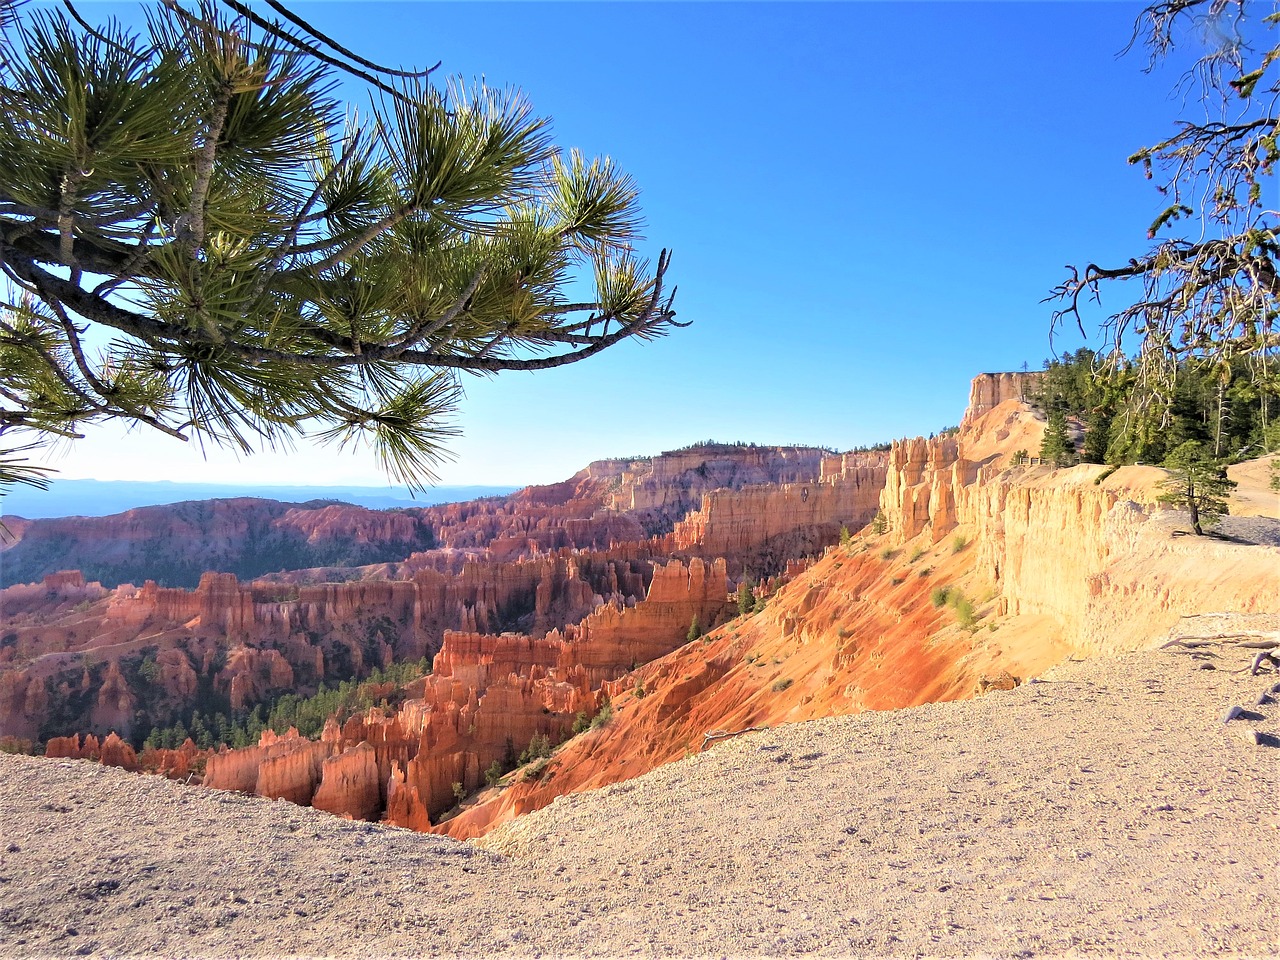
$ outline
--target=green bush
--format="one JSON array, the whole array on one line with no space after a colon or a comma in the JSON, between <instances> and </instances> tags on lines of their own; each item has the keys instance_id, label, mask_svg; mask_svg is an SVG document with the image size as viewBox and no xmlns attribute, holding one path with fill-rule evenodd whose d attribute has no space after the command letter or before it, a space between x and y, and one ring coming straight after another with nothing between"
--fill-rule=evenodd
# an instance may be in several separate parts
<instances>
[{"instance_id":1,"label":"green bush","mask_svg":"<svg viewBox=\"0 0 1280 960\"><path fill-rule=\"evenodd\" d=\"M541 779L548 766L551 762L549 758L542 758L527 766L521 774L521 780L524 782Z\"/></svg>"},{"instance_id":2,"label":"green bush","mask_svg":"<svg viewBox=\"0 0 1280 960\"><path fill-rule=\"evenodd\" d=\"M773 692L778 693L786 690L792 685L793 681L791 678L781 678L773 683L771 688Z\"/></svg>"},{"instance_id":3,"label":"green bush","mask_svg":"<svg viewBox=\"0 0 1280 960\"><path fill-rule=\"evenodd\" d=\"M967 628L972 628L977 619L973 603L958 590L953 590L948 593L946 602L955 610L960 626Z\"/></svg>"},{"instance_id":4,"label":"green bush","mask_svg":"<svg viewBox=\"0 0 1280 960\"><path fill-rule=\"evenodd\" d=\"M916 545L910 554L908 562L913 564L923 556L925 552L924 548L918 545Z\"/></svg>"},{"instance_id":5,"label":"green bush","mask_svg":"<svg viewBox=\"0 0 1280 960\"><path fill-rule=\"evenodd\" d=\"M601 729L609 724L613 716L613 707L611 701L606 700L602 705L600 710L591 721L591 730Z\"/></svg>"},{"instance_id":6,"label":"green bush","mask_svg":"<svg viewBox=\"0 0 1280 960\"><path fill-rule=\"evenodd\" d=\"M930 597L932 605L936 608L941 608L947 604L951 593L951 588L947 586L939 586L932 591Z\"/></svg>"},{"instance_id":7,"label":"green bush","mask_svg":"<svg viewBox=\"0 0 1280 960\"><path fill-rule=\"evenodd\" d=\"M504 774L503 767L499 759L495 759L486 771L485 776L486 783L491 787L495 785L500 781Z\"/></svg>"},{"instance_id":8,"label":"green bush","mask_svg":"<svg viewBox=\"0 0 1280 960\"><path fill-rule=\"evenodd\" d=\"M957 535L953 538L952 545L952 549L953 553L960 553L968 544L968 539L963 535Z\"/></svg>"},{"instance_id":9,"label":"green bush","mask_svg":"<svg viewBox=\"0 0 1280 960\"><path fill-rule=\"evenodd\" d=\"M521 754L518 759L518 764L523 765L538 759L549 758L552 753L552 746L548 734L534 734L529 745Z\"/></svg>"}]
</instances>

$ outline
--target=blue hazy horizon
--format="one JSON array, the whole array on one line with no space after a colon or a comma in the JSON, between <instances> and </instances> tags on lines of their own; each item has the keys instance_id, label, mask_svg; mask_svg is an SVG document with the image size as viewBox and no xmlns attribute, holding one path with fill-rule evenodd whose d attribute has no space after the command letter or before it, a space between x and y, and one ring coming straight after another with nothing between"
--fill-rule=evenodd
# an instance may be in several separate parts
<instances>
[{"instance_id":1,"label":"blue hazy horizon","mask_svg":"<svg viewBox=\"0 0 1280 960\"><path fill-rule=\"evenodd\" d=\"M191 483L167 481L103 481L83 479L63 479L52 482L47 490L16 486L0 499L0 516L14 516L30 519L82 516L93 517L107 516L144 506L157 506L196 500L243 498L269 499L287 503L301 503L314 500L337 500L373 509L420 507L504 495L520 488L515 486L491 485L458 485L431 487L414 495L408 488L391 486Z\"/></svg>"}]
</instances>

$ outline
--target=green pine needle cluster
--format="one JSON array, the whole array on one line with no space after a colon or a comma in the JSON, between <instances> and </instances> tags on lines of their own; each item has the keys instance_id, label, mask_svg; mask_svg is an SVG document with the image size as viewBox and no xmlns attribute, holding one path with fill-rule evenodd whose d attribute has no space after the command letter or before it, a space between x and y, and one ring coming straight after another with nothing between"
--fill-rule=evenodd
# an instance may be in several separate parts
<instances>
[{"instance_id":1,"label":"green pine needle cluster","mask_svg":"<svg viewBox=\"0 0 1280 960\"><path fill-rule=\"evenodd\" d=\"M460 371L542 370L582 360L626 339L658 337L677 325L664 283L666 252L651 266L634 253L641 226L637 186L610 160L556 148L547 123L518 91L429 76L321 61L297 18L282 26L236 4L200 0L149 7L145 29L134 32L112 21L89 28L71 11L2 4L7 29L0 31L0 265L7 282L0 304L0 483L41 481L41 472L19 454L101 420L123 419L174 435L251 451L311 436L340 445L368 443L392 478L414 485L428 481L454 435ZM358 113L335 95L344 72L363 78L373 95Z\"/></svg>"}]
</instances>

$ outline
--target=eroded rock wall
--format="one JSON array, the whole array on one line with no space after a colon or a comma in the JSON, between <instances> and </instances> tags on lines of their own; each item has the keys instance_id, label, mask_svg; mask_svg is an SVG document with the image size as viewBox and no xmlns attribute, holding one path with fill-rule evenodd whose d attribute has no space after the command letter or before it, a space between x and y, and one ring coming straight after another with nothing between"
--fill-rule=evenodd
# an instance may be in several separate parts
<instances>
[{"instance_id":1,"label":"eroded rock wall","mask_svg":"<svg viewBox=\"0 0 1280 960\"><path fill-rule=\"evenodd\" d=\"M256 747L211 756L204 785L296 799L310 794L312 805L365 820L384 813L388 821L417 827L456 802L455 789L473 790L482 784L483 770L525 748L538 735L557 743L567 737L578 713L593 714L599 706L599 690L605 683L682 644L694 618L709 629L729 613L728 582L724 560L708 563L696 558L686 564L672 562L654 569L647 596L642 602L602 601L582 622L540 637L448 631L420 696L388 716L376 711L326 729L320 746L299 738L266 738Z\"/></svg>"},{"instance_id":2,"label":"eroded rock wall","mask_svg":"<svg viewBox=\"0 0 1280 960\"><path fill-rule=\"evenodd\" d=\"M771 545L784 538L788 541L776 552L775 565L799 553L814 552L836 540L842 527L855 531L869 521L876 512L888 470L888 454L864 453L820 460L820 477L814 481L752 485L734 489L720 489L702 495L701 507L676 523L671 538L677 551L694 552L707 557L731 557L749 564Z\"/></svg>"}]
</instances>

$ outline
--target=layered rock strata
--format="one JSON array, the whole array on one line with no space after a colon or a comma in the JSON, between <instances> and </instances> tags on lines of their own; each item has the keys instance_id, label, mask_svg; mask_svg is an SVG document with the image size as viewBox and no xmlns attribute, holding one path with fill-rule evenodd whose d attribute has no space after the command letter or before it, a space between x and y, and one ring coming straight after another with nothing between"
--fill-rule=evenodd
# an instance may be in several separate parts
<instances>
[{"instance_id":1,"label":"layered rock strata","mask_svg":"<svg viewBox=\"0 0 1280 960\"><path fill-rule=\"evenodd\" d=\"M887 453L861 453L821 459L819 477L812 481L744 486L738 489L720 489L702 495L700 508L676 523L671 538L674 550L712 557L733 557L760 572L775 572L793 557L816 552L838 539L842 528L855 532L871 519L878 508L888 469Z\"/></svg>"},{"instance_id":2,"label":"layered rock strata","mask_svg":"<svg viewBox=\"0 0 1280 960\"><path fill-rule=\"evenodd\" d=\"M740 731L764 725L976 695L1020 682L1067 658L1138 649L1164 636L1182 618L1210 611L1237 614L1275 613L1280 555L1280 518L1275 506L1252 540L1218 540L1179 535L1177 516L1154 503L1164 471L1146 467L1108 468L1086 465L1064 470L1013 465L1013 452L1037 446L1044 425L1014 393L1026 385L1025 376L985 376L974 383L974 403L957 434L900 441L891 448L880 504L884 533L865 531L847 547L836 548L781 589L763 612L727 625L702 644L690 645L604 686L615 707L611 724L571 740L532 777L520 776L503 789L484 791L457 816L432 829L460 838L479 836L497 824L546 805L560 795L625 780Z\"/></svg>"},{"instance_id":3,"label":"layered rock strata","mask_svg":"<svg viewBox=\"0 0 1280 960\"><path fill-rule=\"evenodd\" d=\"M209 757L204 785L283 798L362 819L383 815L390 822L420 828L456 802L458 789L469 793L481 785L486 769L541 736L554 743L567 738L578 714L595 714L604 684L682 644L693 619L711 628L728 614L728 581L723 560L708 564L697 558L685 565L675 561L655 569L646 599L637 603L603 602L581 623L538 637L448 631L420 697L407 701L392 715L373 710L342 725L330 723L319 741L265 734L259 746Z\"/></svg>"},{"instance_id":4,"label":"layered rock strata","mask_svg":"<svg viewBox=\"0 0 1280 960\"><path fill-rule=\"evenodd\" d=\"M491 635L512 631L535 637L571 627L605 604L620 609L646 597L654 565L672 557L728 557L730 574L781 572L793 558L815 553L863 515L876 478L874 465L851 461L847 471L833 471L818 449L705 445L651 459L599 461L560 484L527 488L510 496L381 515L331 504L266 506L255 500L180 505L106 518L81 536L115 537L113 550L126 557L179 532L192 543L192 557L224 557L288 531L308 543L365 542L415 544L429 534L436 547L372 566L288 571L247 582L228 572L205 572L194 589L163 586L155 580L108 590L73 571L51 575L40 585L17 585L0 592L0 734L33 740L74 731L104 735L112 730L135 737L180 718L196 696L225 698L224 713L240 712L289 692L304 694L398 660L411 660L438 652L447 631ZM743 489L742 500L715 496L677 539L670 533L678 513L722 486ZM763 522L746 515L754 507L769 514ZM714 541L710 550L696 544L699 535ZM665 532L650 540L645 525Z\"/></svg>"}]
</instances>

